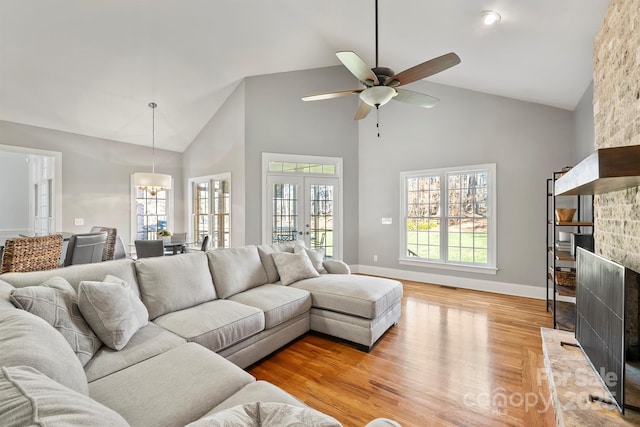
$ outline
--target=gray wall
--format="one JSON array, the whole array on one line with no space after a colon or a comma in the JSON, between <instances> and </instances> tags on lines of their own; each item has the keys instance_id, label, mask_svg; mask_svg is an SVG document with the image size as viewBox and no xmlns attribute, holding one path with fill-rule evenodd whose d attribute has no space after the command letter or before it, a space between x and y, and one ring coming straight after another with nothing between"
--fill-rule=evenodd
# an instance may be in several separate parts
<instances>
[{"instance_id":1,"label":"gray wall","mask_svg":"<svg viewBox=\"0 0 640 427\"><path fill-rule=\"evenodd\" d=\"M241 82L218 111L184 152L183 159L185 200L188 193L188 179L193 178L231 172L231 247L243 246L245 242L245 169L244 155L245 149L245 123L244 82ZM188 207L186 202L183 210L188 223ZM185 229L188 230L189 224L185 224Z\"/></svg>"},{"instance_id":2,"label":"gray wall","mask_svg":"<svg viewBox=\"0 0 640 427\"><path fill-rule=\"evenodd\" d=\"M28 157L26 154L0 151L0 201L2 207L0 209L0 232L3 230L19 230L26 231L29 227L29 165L27 162Z\"/></svg>"},{"instance_id":3,"label":"gray wall","mask_svg":"<svg viewBox=\"0 0 640 427\"><path fill-rule=\"evenodd\" d=\"M131 214L130 191L130 175L135 172L151 171L151 148L145 147L4 121L0 121L0 144L62 152L62 231L73 232L86 232L94 225L117 227L126 242L130 241ZM174 180L175 224L180 225L184 222L182 208L183 204L182 163L182 154L164 150L156 150L156 172L172 174ZM74 226L74 218L84 218L85 226Z\"/></svg>"},{"instance_id":4,"label":"gray wall","mask_svg":"<svg viewBox=\"0 0 640 427\"><path fill-rule=\"evenodd\" d=\"M381 139L376 138L375 113L360 123L359 190L359 264L436 274L468 277L517 284L544 286L545 262L545 182L552 172L572 162L574 131L572 112L551 107L424 82L414 83L410 89L430 94L442 100L433 109L425 109L392 101L380 109ZM404 171L470 165L485 163L497 163L497 246L497 265L499 269L497 276L404 266L399 264L399 235L400 193L399 172ZM393 217L393 225L381 225L381 217ZM378 255L378 263L373 263L373 255ZM453 276L450 284L457 284Z\"/></svg>"},{"instance_id":5,"label":"gray wall","mask_svg":"<svg viewBox=\"0 0 640 427\"><path fill-rule=\"evenodd\" d=\"M261 156L263 152L342 157L344 168L343 192L344 232L343 260L350 263L356 263L358 259L358 127L353 118L358 102L357 96L305 103L299 99L308 94L359 87L356 79L342 66L324 68L246 78L245 95L246 105L245 118L246 140L245 151L246 183L246 244L261 243Z\"/></svg>"},{"instance_id":6,"label":"gray wall","mask_svg":"<svg viewBox=\"0 0 640 427\"><path fill-rule=\"evenodd\" d=\"M594 121L593 98L593 81L586 90L576 108L574 112L574 118L576 138L574 149L574 164L585 158L590 154L595 151L595 136Z\"/></svg>"}]
</instances>

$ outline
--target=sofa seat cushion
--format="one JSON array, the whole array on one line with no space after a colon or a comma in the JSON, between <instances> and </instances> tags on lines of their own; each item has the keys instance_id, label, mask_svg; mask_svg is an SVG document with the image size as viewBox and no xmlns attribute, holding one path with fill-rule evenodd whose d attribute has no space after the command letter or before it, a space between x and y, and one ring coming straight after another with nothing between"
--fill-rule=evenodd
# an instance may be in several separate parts
<instances>
[{"instance_id":1,"label":"sofa seat cushion","mask_svg":"<svg viewBox=\"0 0 640 427\"><path fill-rule=\"evenodd\" d=\"M188 425L187 427L220 427L233 426L256 427L298 427L302 426L325 427L342 427L340 423L333 418L309 407L302 407L276 402L258 402L260 401L241 404L209 416Z\"/></svg>"},{"instance_id":2,"label":"sofa seat cushion","mask_svg":"<svg viewBox=\"0 0 640 427\"><path fill-rule=\"evenodd\" d=\"M308 290L311 294L314 308L324 309L361 317L369 319L375 319L400 300L403 292L402 284L396 280L360 275L326 274L316 278L302 280L289 286L291 287Z\"/></svg>"},{"instance_id":3,"label":"sofa seat cushion","mask_svg":"<svg viewBox=\"0 0 640 427\"><path fill-rule=\"evenodd\" d=\"M147 426L181 427L200 418L210 410L241 389L246 385L255 381L254 377L218 355L195 343L187 343L118 372L93 382L89 385L91 397L122 415L132 427Z\"/></svg>"},{"instance_id":4,"label":"sofa seat cushion","mask_svg":"<svg viewBox=\"0 0 640 427\"><path fill-rule=\"evenodd\" d=\"M216 299L216 294L206 256L202 251L177 256L144 258L136 261L135 266L143 302L147 308L151 320L164 314L183 309Z\"/></svg>"},{"instance_id":5,"label":"sofa seat cushion","mask_svg":"<svg viewBox=\"0 0 640 427\"><path fill-rule=\"evenodd\" d=\"M272 284L267 284L232 296L229 300L257 308L264 312L265 322L265 328L269 329L310 310L311 306L311 296L308 291Z\"/></svg>"},{"instance_id":6,"label":"sofa seat cushion","mask_svg":"<svg viewBox=\"0 0 640 427\"><path fill-rule=\"evenodd\" d=\"M263 266L256 246L251 245L238 248L230 248L211 250L207 252L211 272L216 290L220 298L227 298L240 292L259 286L268 282L267 275Z\"/></svg>"},{"instance_id":7,"label":"sofa seat cushion","mask_svg":"<svg viewBox=\"0 0 640 427\"><path fill-rule=\"evenodd\" d=\"M44 426L64 426L69 427L98 425L116 427L125 427L129 424L117 413L83 394L74 391L51 379L34 368L26 366L0 368L0 421L3 427Z\"/></svg>"},{"instance_id":8,"label":"sofa seat cushion","mask_svg":"<svg viewBox=\"0 0 640 427\"><path fill-rule=\"evenodd\" d=\"M150 323L138 330L130 339L126 346L117 351L105 346L99 350L84 368L88 382L91 382L138 363L186 343L185 339L152 323Z\"/></svg>"},{"instance_id":9,"label":"sofa seat cushion","mask_svg":"<svg viewBox=\"0 0 640 427\"><path fill-rule=\"evenodd\" d=\"M1 308L0 313L0 366L8 367L25 365L30 366L63 385L87 396L89 391L86 376L81 363L68 343L63 336L44 320L26 311L15 308Z\"/></svg>"},{"instance_id":10,"label":"sofa seat cushion","mask_svg":"<svg viewBox=\"0 0 640 427\"><path fill-rule=\"evenodd\" d=\"M263 313L260 309L228 300L216 300L186 309L166 314L154 320L156 324L184 338L190 342L195 342L213 351L219 351L262 331L265 327L265 318Z\"/></svg>"}]
</instances>

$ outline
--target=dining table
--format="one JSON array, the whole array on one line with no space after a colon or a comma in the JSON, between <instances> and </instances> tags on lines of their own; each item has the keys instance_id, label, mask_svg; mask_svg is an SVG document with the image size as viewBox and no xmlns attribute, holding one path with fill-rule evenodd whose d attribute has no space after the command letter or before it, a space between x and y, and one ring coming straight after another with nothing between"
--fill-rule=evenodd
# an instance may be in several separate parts
<instances>
[{"instance_id":1,"label":"dining table","mask_svg":"<svg viewBox=\"0 0 640 427\"><path fill-rule=\"evenodd\" d=\"M171 255L176 255L180 250L180 253L186 253L186 246L188 244L184 241L164 241L163 245L165 250L171 250Z\"/></svg>"}]
</instances>

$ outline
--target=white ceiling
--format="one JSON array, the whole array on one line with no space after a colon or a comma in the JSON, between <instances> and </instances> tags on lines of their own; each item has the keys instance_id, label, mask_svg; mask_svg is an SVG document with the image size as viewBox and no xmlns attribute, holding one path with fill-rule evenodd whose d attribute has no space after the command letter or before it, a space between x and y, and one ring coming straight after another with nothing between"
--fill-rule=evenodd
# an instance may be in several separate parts
<instances>
[{"instance_id":1,"label":"white ceiling","mask_svg":"<svg viewBox=\"0 0 640 427\"><path fill-rule=\"evenodd\" d=\"M373 67L374 63L374 0L0 0L0 120L4 120L143 145L151 145L151 111L146 104L156 101L156 147L182 152L219 108L240 80L248 76L337 65L336 50L353 50ZM429 81L573 110L592 79L592 41L610 1L601 0L380 0L380 65L391 67L397 72L453 50L463 59L461 64L428 79ZM495 8L504 19L494 27L484 27L480 21L480 11Z\"/></svg>"}]
</instances>

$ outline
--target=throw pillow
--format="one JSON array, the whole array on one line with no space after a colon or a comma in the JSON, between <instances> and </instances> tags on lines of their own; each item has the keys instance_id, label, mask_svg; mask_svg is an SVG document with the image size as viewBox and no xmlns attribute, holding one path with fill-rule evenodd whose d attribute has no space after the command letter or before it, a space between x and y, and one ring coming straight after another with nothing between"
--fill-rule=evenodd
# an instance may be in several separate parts
<instances>
[{"instance_id":1,"label":"throw pillow","mask_svg":"<svg viewBox=\"0 0 640 427\"><path fill-rule=\"evenodd\" d=\"M89 391L86 374L81 363L64 337L48 323L40 317L23 310L18 309L12 305L11 308L0 309L0 366L9 367L26 365L34 368L50 378L82 394L89 395Z\"/></svg>"},{"instance_id":2,"label":"throw pillow","mask_svg":"<svg viewBox=\"0 0 640 427\"><path fill-rule=\"evenodd\" d=\"M307 255L311 261L315 269L321 274L326 274L327 272L323 264L325 253L325 248L310 249L302 246L296 246L294 249L294 253L298 254L304 251Z\"/></svg>"},{"instance_id":3,"label":"throw pillow","mask_svg":"<svg viewBox=\"0 0 640 427\"><path fill-rule=\"evenodd\" d=\"M342 425L335 419L309 407L300 407L278 402L253 402L232 407L201 419L190 424L186 427L217 427L234 426L291 427L295 426L330 427L341 427Z\"/></svg>"},{"instance_id":4,"label":"throw pillow","mask_svg":"<svg viewBox=\"0 0 640 427\"><path fill-rule=\"evenodd\" d=\"M26 366L0 368L0 393L3 397L0 401L0 419L4 427L19 427L28 425L51 426L69 426L67 427L98 425L116 427L129 425L119 414L85 395L76 392L47 377L34 368Z\"/></svg>"},{"instance_id":5,"label":"throw pillow","mask_svg":"<svg viewBox=\"0 0 640 427\"><path fill-rule=\"evenodd\" d=\"M86 321L103 343L114 350L120 350L128 343L130 338L141 328L147 325L149 316L146 308L140 299L135 294L127 282L114 276L107 275L103 282L87 281L80 282L78 290L78 306Z\"/></svg>"},{"instance_id":6,"label":"throw pillow","mask_svg":"<svg viewBox=\"0 0 640 427\"><path fill-rule=\"evenodd\" d=\"M63 277L53 277L39 286L29 286L12 290L10 296L11 301L15 306L38 316L46 321L60 332L70 344L83 366L86 365L100 347L102 343L91 329L81 314L77 304L77 296L75 290Z\"/></svg>"},{"instance_id":7,"label":"throw pillow","mask_svg":"<svg viewBox=\"0 0 640 427\"><path fill-rule=\"evenodd\" d=\"M283 285L288 285L297 281L308 278L319 277L319 274L312 264L306 252L298 253L299 254L282 252L272 254L273 259Z\"/></svg>"}]
</instances>

